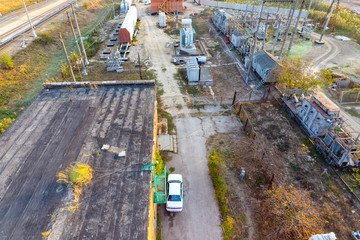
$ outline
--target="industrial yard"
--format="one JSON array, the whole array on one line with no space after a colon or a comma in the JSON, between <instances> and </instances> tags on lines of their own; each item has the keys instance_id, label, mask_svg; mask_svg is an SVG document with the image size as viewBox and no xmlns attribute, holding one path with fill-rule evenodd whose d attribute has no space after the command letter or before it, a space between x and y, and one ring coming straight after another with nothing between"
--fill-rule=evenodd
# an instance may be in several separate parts
<instances>
[{"instance_id":1,"label":"industrial yard","mask_svg":"<svg viewBox=\"0 0 360 240\"><path fill-rule=\"evenodd\" d=\"M21 9L0 18L4 29L15 36L0 43L0 97L0 227L0 239L217 239L285 239L327 240L360 238L360 102L359 67L360 45L354 40L338 34L334 18L339 20L339 11L346 11L333 1L322 21L310 19L320 7L318 2L299 1L243 2L236 3L206 0L185 1L149 0L124 0L117 2L106 0L68 0L43 20L27 24L26 14ZM168 186L166 180L168 173L182 174L183 180L183 210L176 213L167 211ZM36 11L45 16L40 10L52 7L58 0L50 0L28 7L30 17L36 19ZM22 27L14 31L8 21L21 14ZM321 33L327 27L336 34ZM359 17L351 8L355 23ZM303 80L302 85L296 82L297 77Z\"/></svg>"}]
</instances>

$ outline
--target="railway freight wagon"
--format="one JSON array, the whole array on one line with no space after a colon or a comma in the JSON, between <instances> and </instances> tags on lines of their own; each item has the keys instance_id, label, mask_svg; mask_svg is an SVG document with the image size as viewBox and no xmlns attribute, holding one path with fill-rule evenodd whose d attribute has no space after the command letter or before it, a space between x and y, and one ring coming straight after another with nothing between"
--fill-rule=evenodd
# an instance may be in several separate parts
<instances>
[{"instance_id":1,"label":"railway freight wagon","mask_svg":"<svg viewBox=\"0 0 360 240\"><path fill-rule=\"evenodd\" d=\"M128 11L123 22L118 34L120 43L129 43L133 40L132 39L134 33L137 20L137 10L135 6L131 6Z\"/></svg>"}]
</instances>

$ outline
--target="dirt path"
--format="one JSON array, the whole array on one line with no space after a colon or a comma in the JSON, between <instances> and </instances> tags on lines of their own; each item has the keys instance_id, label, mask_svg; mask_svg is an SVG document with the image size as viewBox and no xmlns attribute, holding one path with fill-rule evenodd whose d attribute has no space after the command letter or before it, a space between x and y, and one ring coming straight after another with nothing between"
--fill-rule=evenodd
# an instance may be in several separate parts
<instances>
[{"instance_id":1,"label":"dirt path","mask_svg":"<svg viewBox=\"0 0 360 240\"><path fill-rule=\"evenodd\" d=\"M330 61L337 57L341 52L340 49L335 41L335 40L330 37L325 36L324 35L323 40L325 43L323 52L318 56L312 60L313 64L314 64L313 68L314 72L318 71L323 68L326 68L326 64ZM318 39L320 38L320 34L318 34L314 32L313 35L314 36Z\"/></svg>"}]
</instances>

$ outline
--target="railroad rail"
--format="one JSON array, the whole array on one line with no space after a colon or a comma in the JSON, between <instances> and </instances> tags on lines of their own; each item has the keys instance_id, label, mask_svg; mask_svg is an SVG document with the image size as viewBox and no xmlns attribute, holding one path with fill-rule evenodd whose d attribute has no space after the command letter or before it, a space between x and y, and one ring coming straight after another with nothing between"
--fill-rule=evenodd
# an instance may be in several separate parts
<instances>
[{"instance_id":1,"label":"railroad rail","mask_svg":"<svg viewBox=\"0 0 360 240\"><path fill-rule=\"evenodd\" d=\"M38 26L67 9L69 8L71 4L75 2L75 0L68 0L64 2L59 4L51 8L32 18L31 20L34 26ZM28 32L31 28L28 21L25 22L13 28L2 34L0 34L0 49L1 49L24 33ZM21 11L20 13L15 13L11 18L21 15Z\"/></svg>"}]
</instances>

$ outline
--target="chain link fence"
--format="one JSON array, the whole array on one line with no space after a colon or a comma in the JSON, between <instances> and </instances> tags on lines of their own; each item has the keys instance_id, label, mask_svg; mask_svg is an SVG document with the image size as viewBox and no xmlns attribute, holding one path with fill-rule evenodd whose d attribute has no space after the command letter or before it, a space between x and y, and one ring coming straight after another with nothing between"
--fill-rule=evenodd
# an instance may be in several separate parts
<instances>
[{"instance_id":1,"label":"chain link fence","mask_svg":"<svg viewBox=\"0 0 360 240\"><path fill-rule=\"evenodd\" d=\"M346 104L355 103L359 103L360 101L360 90L355 90L357 91L342 91L341 93L340 104Z\"/></svg>"}]
</instances>

